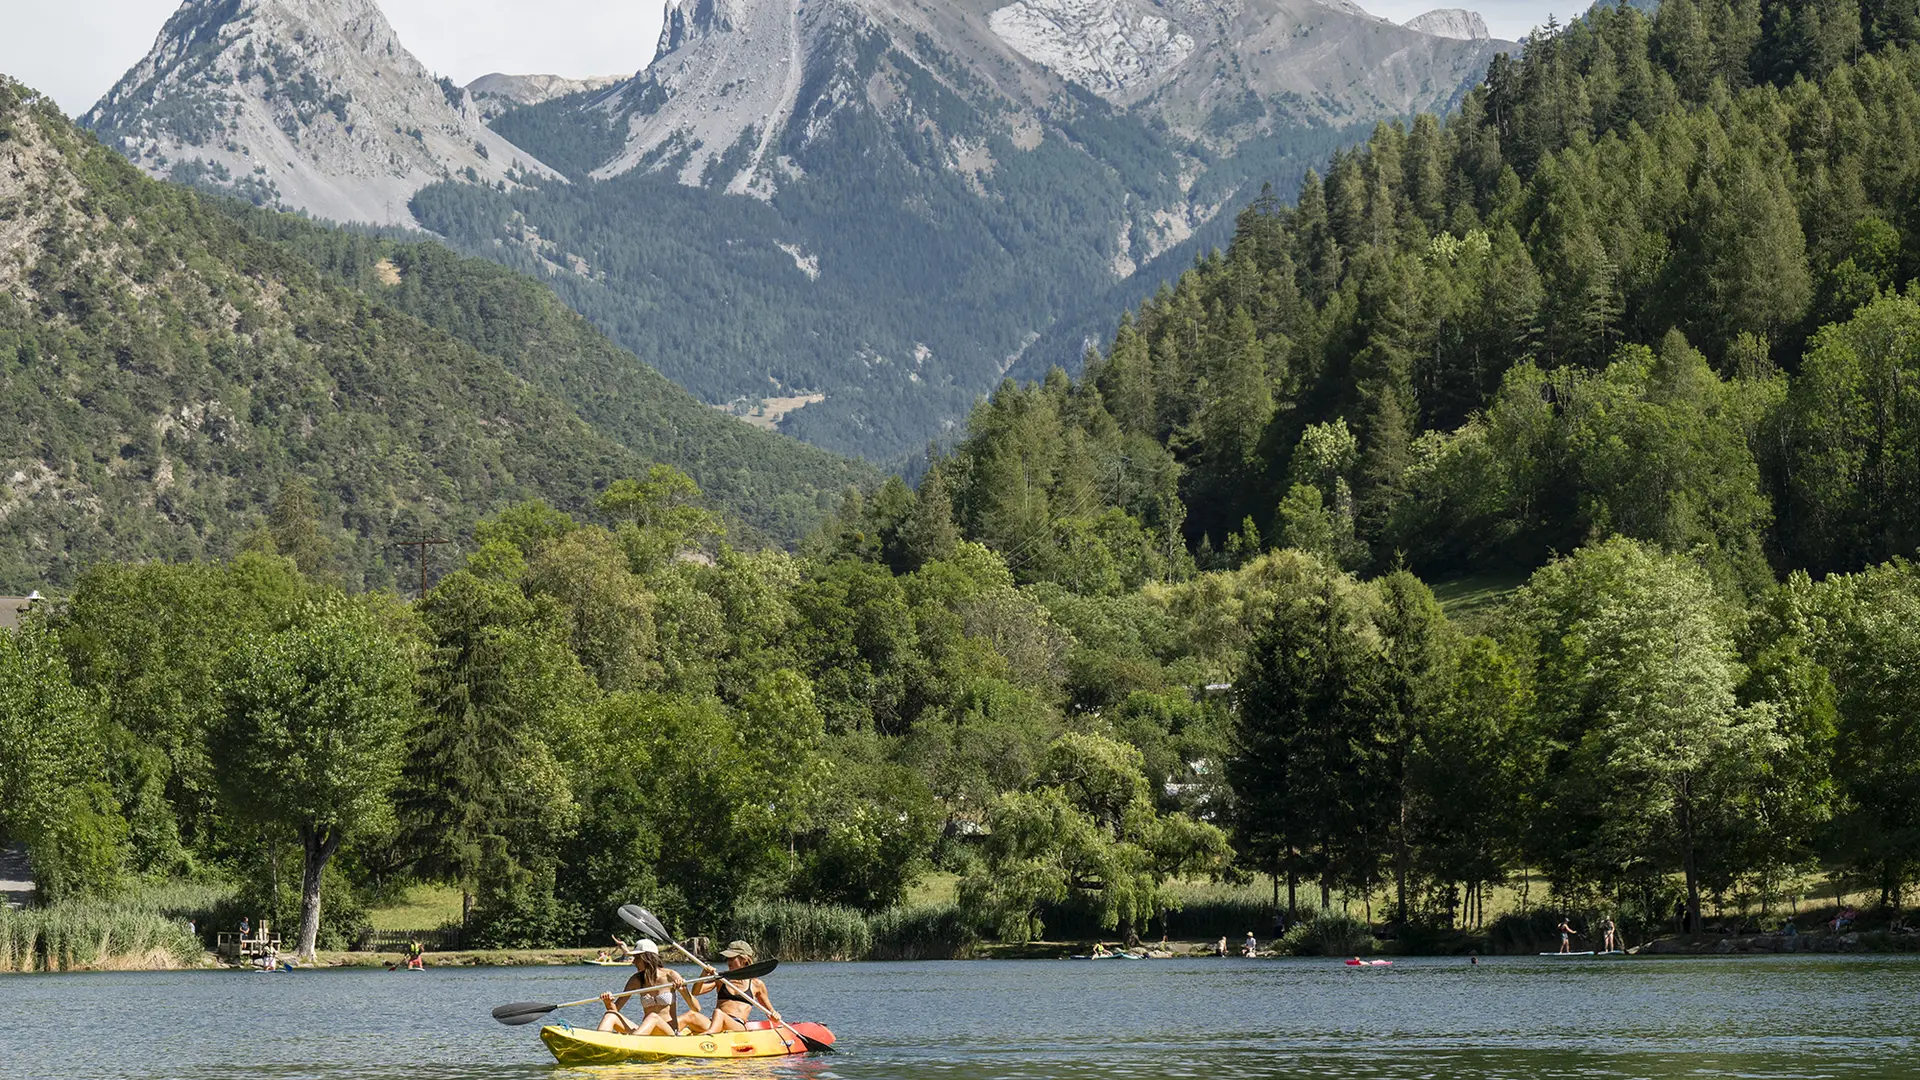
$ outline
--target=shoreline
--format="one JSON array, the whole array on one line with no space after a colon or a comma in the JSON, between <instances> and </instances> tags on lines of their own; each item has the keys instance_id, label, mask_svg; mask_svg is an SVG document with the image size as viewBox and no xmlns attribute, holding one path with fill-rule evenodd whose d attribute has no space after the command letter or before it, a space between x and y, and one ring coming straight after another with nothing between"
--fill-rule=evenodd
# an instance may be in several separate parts
<instances>
[{"instance_id":1,"label":"shoreline","mask_svg":"<svg viewBox=\"0 0 1920 1080\"><path fill-rule=\"evenodd\" d=\"M1841 933L1813 932L1790 936L1775 934L1657 938L1634 948L1630 955L1666 957L1793 954L1854 955L1920 952L1920 934L1895 934L1884 930ZM596 948L564 949L460 950L425 954L426 967L554 967L583 966L600 953ZM7 971L0 974L25 975L65 973L209 970L247 971L245 966L224 962L204 951L196 962L184 962L160 949L143 952L104 957L87 964L51 970ZM1045 942L981 946L970 959L1062 960L1090 951L1092 942ZM311 968L381 969L402 967L405 953L320 950ZM1148 959L1214 958L1212 942L1168 942L1164 952L1155 944L1143 947ZM1382 948L1368 955L1398 958L1463 957L1465 952L1401 953ZM1550 949L1534 951L1480 952L1481 958L1530 957ZM1268 953L1255 959L1326 959L1322 957ZM866 961L824 961L840 963L858 963Z\"/></svg>"}]
</instances>

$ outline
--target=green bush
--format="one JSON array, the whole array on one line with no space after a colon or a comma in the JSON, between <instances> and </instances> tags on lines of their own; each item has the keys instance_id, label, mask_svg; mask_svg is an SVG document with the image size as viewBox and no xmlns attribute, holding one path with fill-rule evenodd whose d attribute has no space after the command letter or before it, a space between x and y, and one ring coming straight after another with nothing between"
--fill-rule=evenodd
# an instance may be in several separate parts
<instances>
[{"instance_id":1,"label":"green bush","mask_svg":"<svg viewBox=\"0 0 1920 1080\"><path fill-rule=\"evenodd\" d=\"M1374 951L1374 940L1370 926L1363 920L1344 913L1328 910L1300 922L1287 931L1275 947L1275 951L1298 956L1352 956Z\"/></svg>"},{"instance_id":2,"label":"green bush","mask_svg":"<svg viewBox=\"0 0 1920 1080\"><path fill-rule=\"evenodd\" d=\"M534 882L483 891L463 943L468 947L517 949L544 948L584 941L590 920L578 904L556 897L549 875L540 875Z\"/></svg>"}]
</instances>

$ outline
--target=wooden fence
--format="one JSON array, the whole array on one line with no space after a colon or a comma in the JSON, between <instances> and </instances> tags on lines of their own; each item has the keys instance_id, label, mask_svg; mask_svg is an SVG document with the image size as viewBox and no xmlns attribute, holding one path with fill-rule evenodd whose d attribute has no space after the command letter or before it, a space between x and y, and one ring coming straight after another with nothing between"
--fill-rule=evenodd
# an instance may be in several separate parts
<instances>
[{"instance_id":1,"label":"wooden fence","mask_svg":"<svg viewBox=\"0 0 1920 1080\"><path fill-rule=\"evenodd\" d=\"M395 952L404 951L410 939L416 939L429 951L438 952L453 951L462 948L462 931L456 928L447 929L404 931L365 931L357 938L354 946L356 951Z\"/></svg>"}]
</instances>

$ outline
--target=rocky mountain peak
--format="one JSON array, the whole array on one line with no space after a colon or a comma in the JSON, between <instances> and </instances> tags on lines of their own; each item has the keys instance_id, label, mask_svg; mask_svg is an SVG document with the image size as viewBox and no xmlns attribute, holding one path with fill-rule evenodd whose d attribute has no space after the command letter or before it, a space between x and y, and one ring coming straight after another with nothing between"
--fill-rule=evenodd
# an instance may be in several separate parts
<instances>
[{"instance_id":1,"label":"rocky mountain peak","mask_svg":"<svg viewBox=\"0 0 1920 1080\"><path fill-rule=\"evenodd\" d=\"M472 81L465 88L479 107L483 117L488 120L512 108L537 104L574 94L606 89L623 81L627 76L617 75L576 78L547 74L514 75L491 72Z\"/></svg>"},{"instance_id":2,"label":"rocky mountain peak","mask_svg":"<svg viewBox=\"0 0 1920 1080\"><path fill-rule=\"evenodd\" d=\"M260 202L335 220L412 225L408 202L415 190L441 180L510 184L520 174L553 175L544 165L488 129L467 91L433 75L405 48L373 0L186 0L162 28L151 51L84 117L83 121L152 175L227 190Z\"/></svg>"},{"instance_id":3,"label":"rocky mountain peak","mask_svg":"<svg viewBox=\"0 0 1920 1080\"><path fill-rule=\"evenodd\" d=\"M718 31L722 33L736 28L736 16L744 23L751 0L669 0L656 50L656 55L681 47L694 38Z\"/></svg>"},{"instance_id":4,"label":"rocky mountain peak","mask_svg":"<svg viewBox=\"0 0 1920 1080\"><path fill-rule=\"evenodd\" d=\"M628 128L625 147L591 174L602 180L639 168L674 171L688 185L705 185L724 166L728 192L767 195L785 180L778 162L796 130L808 141L843 110L900 111L899 121L921 128L938 121L911 110L909 86L938 84L984 113L1008 117L1007 127L1032 132L1050 116L1077 108L1069 84L1190 138L1214 141L1227 152L1242 134L1280 124L1322 122L1341 126L1450 106L1504 44L1490 41L1478 16L1462 11L1454 22L1421 17L1456 34L1401 26L1367 13L1348 0L954 0L933 6L912 0L670 0L654 62L596 105ZM928 72L932 82L887 73L904 65Z\"/></svg>"},{"instance_id":5,"label":"rocky mountain peak","mask_svg":"<svg viewBox=\"0 0 1920 1080\"><path fill-rule=\"evenodd\" d=\"M1477 12L1464 9L1448 8L1429 11L1408 20L1404 25L1409 29L1439 37L1458 40L1479 41L1491 39L1491 35L1482 16Z\"/></svg>"}]
</instances>

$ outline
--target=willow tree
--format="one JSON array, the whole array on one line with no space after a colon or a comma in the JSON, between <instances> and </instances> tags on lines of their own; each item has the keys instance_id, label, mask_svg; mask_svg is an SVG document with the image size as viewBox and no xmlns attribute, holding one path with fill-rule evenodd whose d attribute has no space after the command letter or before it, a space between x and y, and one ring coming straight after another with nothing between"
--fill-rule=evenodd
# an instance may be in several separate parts
<instances>
[{"instance_id":1,"label":"willow tree","mask_svg":"<svg viewBox=\"0 0 1920 1080\"><path fill-rule=\"evenodd\" d=\"M960 903L973 919L1004 938L1031 939L1040 928L1037 916L1042 905L1077 895L1090 902L1106 928L1133 928L1174 905L1166 884L1177 877L1223 872L1232 856L1225 834L1215 826L1180 813L1160 814L1154 806L1138 748L1097 734L1067 733L1052 743L1033 787L1001 796L989 816L984 865L961 881Z\"/></svg>"}]
</instances>

